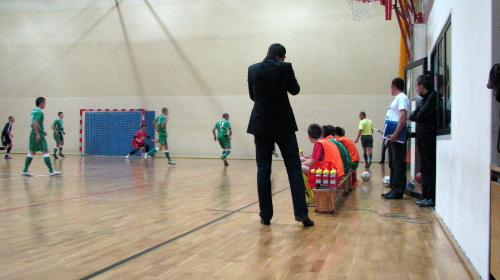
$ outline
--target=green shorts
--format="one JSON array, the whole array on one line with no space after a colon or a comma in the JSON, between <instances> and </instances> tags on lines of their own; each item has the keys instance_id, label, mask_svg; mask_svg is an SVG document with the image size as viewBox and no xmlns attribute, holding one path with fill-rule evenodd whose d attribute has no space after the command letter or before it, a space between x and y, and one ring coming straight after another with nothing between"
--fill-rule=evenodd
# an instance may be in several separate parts
<instances>
[{"instance_id":1,"label":"green shorts","mask_svg":"<svg viewBox=\"0 0 500 280\"><path fill-rule=\"evenodd\" d=\"M34 133L30 133L29 147L29 151L34 152L40 151L43 152L48 151L48 148L44 133L40 133L40 139L37 143L36 140L36 134Z\"/></svg>"},{"instance_id":2,"label":"green shorts","mask_svg":"<svg viewBox=\"0 0 500 280\"><path fill-rule=\"evenodd\" d=\"M230 139L228 136L221 136L223 137L218 137L218 141L221 147L221 148L225 148L227 147L231 148L231 144Z\"/></svg>"},{"instance_id":3,"label":"green shorts","mask_svg":"<svg viewBox=\"0 0 500 280\"><path fill-rule=\"evenodd\" d=\"M54 131L53 136L53 137L56 143L59 144L59 143L64 141L64 137L62 132L58 132L57 136Z\"/></svg>"},{"instance_id":4,"label":"green shorts","mask_svg":"<svg viewBox=\"0 0 500 280\"><path fill-rule=\"evenodd\" d=\"M167 143L167 134L165 133L159 133L158 138L158 140L157 140L159 144L166 145Z\"/></svg>"}]
</instances>

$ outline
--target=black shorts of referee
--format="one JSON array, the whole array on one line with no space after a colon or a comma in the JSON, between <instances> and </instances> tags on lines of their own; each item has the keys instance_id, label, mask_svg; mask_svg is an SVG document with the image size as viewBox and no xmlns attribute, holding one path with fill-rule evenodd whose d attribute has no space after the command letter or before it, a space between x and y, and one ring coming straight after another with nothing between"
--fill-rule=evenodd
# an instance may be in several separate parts
<instances>
[{"instance_id":1,"label":"black shorts of referee","mask_svg":"<svg viewBox=\"0 0 500 280\"><path fill-rule=\"evenodd\" d=\"M373 148L373 139L372 135L362 135L361 138L361 144L363 148Z\"/></svg>"}]
</instances>

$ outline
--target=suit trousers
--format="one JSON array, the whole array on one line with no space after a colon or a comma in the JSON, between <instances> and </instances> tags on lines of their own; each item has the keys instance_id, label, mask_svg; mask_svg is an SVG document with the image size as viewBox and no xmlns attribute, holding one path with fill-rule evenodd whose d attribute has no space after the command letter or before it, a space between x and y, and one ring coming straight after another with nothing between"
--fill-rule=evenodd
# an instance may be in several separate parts
<instances>
[{"instance_id":1,"label":"suit trousers","mask_svg":"<svg viewBox=\"0 0 500 280\"><path fill-rule=\"evenodd\" d=\"M390 177L390 188L398 194L403 194L406 188L406 143L388 142L389 153Z\"/></svg>"},{"instance_id":2,"label":"suit trousers","mask_svg":"<svg viewBox=\"0 0 500 280\"><path fill-rule=\"evenodd\" d=\"M296 135L293 133L274 136L254 135L254 141L256 149L257 175L257 182L260 212L260 217L265 220L271 220L273 216L273 209L271 183L272 155L275 142L278 146L282 155L288 176L291 192L295 217L303 217L308 215L308 211L306 203L305 192L305 187L301 168L301 164L298 152L298 145Z\"/></svg>"},{"instance_id":3,"label":"suit trousers","mask_svg":"<svg viewBox=\"0 0 500 280\"><path fill-rule=\"evenodd\" d=\"M422 191L423 199L431 199L435 202L436 176L436 141L435 137L426 137L421 139L417 139L417 147L419 152L420 160L420 170L422 181Z\"/></svg>"},{"instance_id":4,"label":"suit trousers","mask_svg":"<svg viewBox=\"0 0 500 280\"><path fill-rule=\"evenodd\" d=\"M385 162L385 156L387 148L387 146L385 144L385 140L383 140L382 143L381 161L379 162Z\"/></svg>"}]
</instances>

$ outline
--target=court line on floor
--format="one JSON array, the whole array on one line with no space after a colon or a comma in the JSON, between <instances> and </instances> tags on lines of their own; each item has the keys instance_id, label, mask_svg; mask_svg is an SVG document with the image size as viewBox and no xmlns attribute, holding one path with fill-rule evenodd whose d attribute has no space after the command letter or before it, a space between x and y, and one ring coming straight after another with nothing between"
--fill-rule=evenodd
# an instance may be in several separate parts
<instances>
[{"instance_id":1,"label":"court line on floor","mask_svg":"<svg viewBox=\"0 0 500 280\"><path fill-rule=\"evenodd\" d=\"M174 237L156 245L142 251L124 259L106 267L98 271L79 279L82 280L88 280L113 269L119 266L135 259L150 252L166 245L181 238L200 230L219 221L228 217L236 213L242 212L242 210L254 205L260 202L258 200L222 216L204 224L193 229L178 235ZM283 189L276 192L272 194L273 196L286 190L290 188L288 187Z\"/></svg>"},{"instance_id":2,"label":"court line on floor","mask_svg":"<svg viewBox=\"0 0 500 280\"><path fill-rule=\"evenodd\" d=\"M27 208L40 206L52 204L56 203L84 198L101 195L124 191L141 188L143 188L159 184L163 184L171 182L181 181L182 180L205 176L213 174L220 174L220 170L216 172L214 172L203 174L182 178L147 184L131 187L102 192L85 195L74 197L58 200L47 202L40 203L24 206L17 207L8 209L0 210L0 213L13 211ZM235 171L239 169L233 169L230 171Z\"/></svg>"},{"instance_id":3,"label":"court line on floor","mask_svg":"<svg viewBox=\"0 0 500 280\"><path fill-rule=\"evenodd\" d=\"M13 180L18 179L27 178L27 176L20 176L22 177L18 177L8 178L0 179L0 181L9 180ZM35 175L33 176L28 176L32 178L39 177L46 177L46 175ZM0 173L1 174L11 174L9 173Z\"/></svg>"}]
</instances>

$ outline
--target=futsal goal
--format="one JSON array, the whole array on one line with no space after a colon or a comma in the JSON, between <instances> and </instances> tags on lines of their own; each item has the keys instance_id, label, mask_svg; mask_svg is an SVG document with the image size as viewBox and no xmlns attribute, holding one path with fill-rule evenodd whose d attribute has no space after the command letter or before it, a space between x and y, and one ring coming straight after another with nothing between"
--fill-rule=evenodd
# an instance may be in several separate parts
<instances>
[{"instance_id":1,"label":"futsal goal","mask_svg":"<svg viewBox=\"0 0 500 280\"><path fill-rule=\"evenodd\" d=\"M155 139L155 131L152 123L155 117L155 111L148 111L144 109L80 109L80 155L100 155L123 156L127 155L133 148L131 142L136 132L139 131L142 124L146 124L146 133ZM150 147L154 147L154 143L147 138L146 141ZM135 154L139 157L143 151L142 151Z\"/></svg>"}]
</instances>

